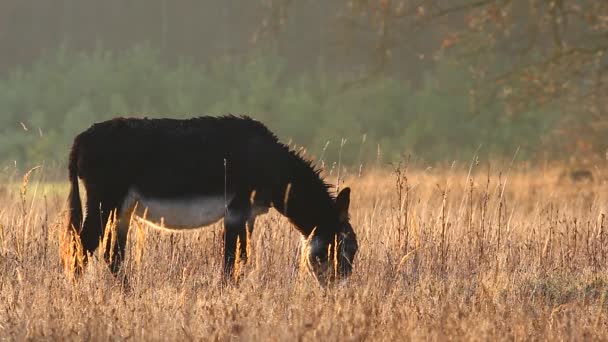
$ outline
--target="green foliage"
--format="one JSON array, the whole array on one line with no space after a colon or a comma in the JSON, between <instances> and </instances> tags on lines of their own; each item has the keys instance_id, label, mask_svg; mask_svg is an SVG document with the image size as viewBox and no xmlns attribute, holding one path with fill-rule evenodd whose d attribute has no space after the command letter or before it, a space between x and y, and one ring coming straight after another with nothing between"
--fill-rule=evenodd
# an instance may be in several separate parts
<instances>
[{"instance_id":1,"label":"green foliage","mask_svg":"<svg viewBox=\"0 0 608 342\"><path fill-rule=\"evenodd\" d=\"M520 146L528 157L536 150L543 135L549 131L558 114L554 112L532 112L509 116L498 102L477 110L472 109L470 92L472 81L466 69L446 59L438 62L435 69L427 74L421 87L415 89L405 82L387 77L377 77L344 89L343 81L319 68L297 77L285 79L286 62L273 53L254 53L247 57L221 60L205 67L182 61L174 66L161 61L158 51L145 46L139 46L119 55L99 48L92 53L74 53L64 47L46 55L28 69L17 70L0 80L0 159L1 163L63 163L67 158L68 148L74 136L95 122L118 116L176 117L181 118L201 115L248 114L265 122L286 141L290 139L300 146L307 146L309 154L330 161L337 161L342 138L347 139L341 155L343 163L356 163L374 160L379 146L386 161L411 154L429 161L448 159L469 159L480 144L484 146L481 151L500 157L509 157Z\"/></svg>"}]
</instances>

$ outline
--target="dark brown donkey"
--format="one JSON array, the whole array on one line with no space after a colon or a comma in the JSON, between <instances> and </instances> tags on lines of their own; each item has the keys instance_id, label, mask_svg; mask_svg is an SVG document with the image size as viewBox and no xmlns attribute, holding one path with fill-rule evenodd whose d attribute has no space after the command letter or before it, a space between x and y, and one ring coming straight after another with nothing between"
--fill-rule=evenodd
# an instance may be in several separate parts
<instances>
[{"instance_id":1,"label":"dark brown donkey","mask_svg":"<svg viewBox=\"0 0 608 342\"><path fill-rule=\"evenodd\" d=\"M115 211L117 219L114 249L104 251L111 270L118 273L125 254L126 238L132 216L156 227L178 230L203 227L224 218L224 271L227 276L233 272L237 250L241 251L240 259L246 260L247 229L251 232L256 216L267 211L271 206L287 217L307 240L307 263L319 280L334 272L343 277L351 274L353 261L358 248L356 236L349 222L350 188L344 188L335 199L329 192L329 188L309 162L277 140L276 136L261 123L247 117L224 116L220 117L201 117L186 120L119 118L96 124L75 137L69 160L69 177L71 184L69 199L70 213L69 228L77 231L86 254L94 251L98 246L111 213ZM82 180L87 193L86 214L84 221L78 185L78 177Z\"/></svg>"}]
</instances>

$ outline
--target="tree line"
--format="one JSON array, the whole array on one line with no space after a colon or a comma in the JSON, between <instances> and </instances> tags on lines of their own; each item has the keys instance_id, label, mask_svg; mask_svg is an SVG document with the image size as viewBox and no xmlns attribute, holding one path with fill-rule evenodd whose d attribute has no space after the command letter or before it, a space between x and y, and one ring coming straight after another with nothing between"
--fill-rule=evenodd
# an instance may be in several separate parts
<instances>
[{"instance_id":1,"label":"tree line","mask_svg":"<svg viewBox=\"0 0 608 342\"><path fill-rule=\"evenodd\" d=\"M565 155L604 155L606 148L605 82L608 4L587 0L538 1L534 0L466 0L462 1L380 0L300 1L284 0L236 1L149 0L90 2L62 0L47 4L31 0L0 1L0 47L6 52L0 62L0 160L3 164L66 160L64 154L74 134L94 122L119 115L184 117L207 114L246 113L262 120L298 148L303 145L312 156L332 162L340 155L346 163L402 158L407 154L431 161L468 158L476 152L501 158L520 150L520 158L561 158Z\"/></svg>"},{"instance_id":2,"label":"tree line","mask_svg":"<svg viewBox=\"0 0 608 342\"><path fill-rule=\"evenodd\" d=\"M201 115L246 114L265 122L294 148L305 148L309 156L331 163L338 161L353 164L377 161L379 157L385 162L411 155L430 161L457 159L470 159L481 145L481 154L510 157L519 147L524 156L534 156L543 146L543 138L560 116L559 110L526 111L512 117L505 116L503 105L498 102L485 108L483 114L471 111L472 102L468 87L475 81L461 65L446 58L425 74L421 87L414 88L409 82L388 76L379 76L362 83L345 88L345 80L330 76L320 65L311 71L284 78L287 61L268 49L241 58L223 59L207 65L184 62L175 65L163 61L158 50L148 46L139 46L119 53L100 48L92 52L75 53L66 46L46 55L29 68L16 70L0 80L0 159L5 163L64 162L73 137L92 123L119 116L188 118Z\"/></svg>"}]
</instances>

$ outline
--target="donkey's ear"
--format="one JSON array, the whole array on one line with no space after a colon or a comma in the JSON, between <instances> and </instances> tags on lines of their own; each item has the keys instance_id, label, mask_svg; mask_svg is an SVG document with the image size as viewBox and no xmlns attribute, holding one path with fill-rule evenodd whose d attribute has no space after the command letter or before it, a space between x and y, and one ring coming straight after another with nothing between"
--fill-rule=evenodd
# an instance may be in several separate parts
<instances>
[{"instance_id":1,"label":"donkey's ear","mask_svg":"<svg viewBox=\"0 0 608 342\"><path fill-rule=\"evenodd\" d=\"M340 192L336 198L336 208L341 222L346 222L348 218L348 213L350 201L350 188L348 187L340 191Z\"/></svg>"}]
</instances>

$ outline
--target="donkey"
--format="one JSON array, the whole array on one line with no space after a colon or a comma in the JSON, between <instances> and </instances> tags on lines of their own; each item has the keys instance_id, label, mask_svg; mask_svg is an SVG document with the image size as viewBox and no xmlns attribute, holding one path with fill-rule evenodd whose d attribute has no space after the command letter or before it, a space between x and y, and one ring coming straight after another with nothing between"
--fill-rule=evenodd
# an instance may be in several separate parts
<instances>
[{"instance_id":1,"label":"donkey","mask_svg":"<svg viewBox=\"0 0 608 342\"><path fill-rule=\"evenodd\" d=\"M237 250L242 261L247 260L246 245L257 216L267 212L272 207L289 219L306 241L304 252L308 267L319 280L350 276L358 247L356 235L349 221L350 188L345 188L334 198L329 191L331 187L320 178L320 172L308 161L278 141L277 137L263 124L246 116L239 117L230 115L221 117L201 117L184 120L162 119L117 118L93 125L75 138L69 158L69 178L71 185L69 196L69 231L76 231L86 255L98 247L111 214L117 219L113 238L115 242L104 251L105 259L114 275L118 272L125 255L126 238L132 217L154 227L175 230L193 229L209 225L224 217L224 275L229 276L233 273ZM84 219L79 191L79 178L86 189L86 215Z\"/></svg>"}]
</instances>

